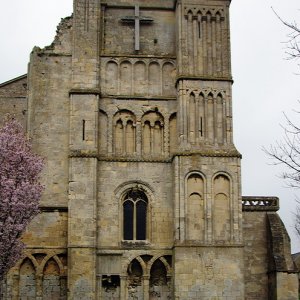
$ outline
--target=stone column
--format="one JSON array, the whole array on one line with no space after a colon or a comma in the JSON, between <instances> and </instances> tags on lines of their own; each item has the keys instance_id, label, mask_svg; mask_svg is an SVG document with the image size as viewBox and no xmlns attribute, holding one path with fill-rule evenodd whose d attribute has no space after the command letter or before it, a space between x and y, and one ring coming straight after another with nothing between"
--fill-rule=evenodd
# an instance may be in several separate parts
<instances>
[{"instance_id":1,"label":"stone column","mask_svg":"<svg viewBox=\"0 0 300 300\"><path fill-rule=\"evenodd\" d=\"M12 291L11 296L12 298L10 299L15 300L19 299L19 286L20 276L18 274L14 274L11 279L10 281L9 279L9 285L10 283L12 287L16 287L11 289Z\"/></svg>"},{"instance_id":2,"label":"stone column","mask_svg":"<svg viewBox=\"0 0 300 300\"><path fill-rule=\"evenodd\" d=\"M38 274L37 276L36 274L36 300L42 300L43 296L43 276L42 274Z\"/></svg>"},{"instance_id":3,"label":"stone column","mask_svg":"<svg viewBox=\"0 0 300 300\"><path fill-rule=\"evenodd\" d=\"M127 295L126 297L127 293L126 288L127 276L120 276L120 300L123 300L127 299Z\"/></svg>"},{"instance_id":4,"label":"stone column","mask_svg":"<svg viewBox=\"0 0 300 300\"><path fill-rule=\"evenodd\" d=\"M148 275L144 276L143 277L143 293L144 295L143 300L149 300L149 290L150 280L150 276L146 276Z\"/></svg>"}]
</instances>

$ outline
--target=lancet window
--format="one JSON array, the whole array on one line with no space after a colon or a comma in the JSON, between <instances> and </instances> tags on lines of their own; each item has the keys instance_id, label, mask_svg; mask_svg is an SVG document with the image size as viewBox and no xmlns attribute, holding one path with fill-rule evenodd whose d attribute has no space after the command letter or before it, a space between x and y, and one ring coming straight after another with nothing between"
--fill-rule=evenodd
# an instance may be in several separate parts
<instances>
[{"instance_id":1,"label":"lancet window","mask_svg":"<svg viewBox=\"0 0 300 300\"><path fill-rule=\"evenodd\" d=\"M148 204L148 200L146 195L143 191L136 189L131 189L126 195L123 202L123 240L147 240L147 222Z\"/></svg>"}]
</instances>

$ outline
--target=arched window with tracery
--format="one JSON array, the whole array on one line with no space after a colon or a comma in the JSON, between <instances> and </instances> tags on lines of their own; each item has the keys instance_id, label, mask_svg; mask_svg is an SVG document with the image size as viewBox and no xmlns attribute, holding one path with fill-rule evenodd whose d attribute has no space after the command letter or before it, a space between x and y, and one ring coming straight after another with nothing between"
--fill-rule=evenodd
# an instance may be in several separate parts
<instances>
[{"instance_id":1,"label":"arched window with tracery","mask_svg":"<svg viewBox=\"0 0 300 300\"><path fill-rule=\"evenodd\" d=\"M147 240L147 222L148 204L148 200L146 194L142 191L138 189L131 189L126 195L123 202L123 240Z\"/></svg>"}]
</instances>

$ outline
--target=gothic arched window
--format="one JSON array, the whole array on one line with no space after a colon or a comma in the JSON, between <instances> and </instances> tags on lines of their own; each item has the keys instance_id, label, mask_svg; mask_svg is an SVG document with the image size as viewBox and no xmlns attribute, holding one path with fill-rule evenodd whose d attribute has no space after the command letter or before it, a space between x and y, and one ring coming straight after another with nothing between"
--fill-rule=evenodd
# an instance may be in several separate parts
<instances>
[{"instance_id":1,"label":"gothic arched window","mask_svg":"<svg viewBox=\"0 0 300 300\"><path fill-rule=\"evenodd\" d=\"M147 240L147 219L148 201L147 197L143 191L136 189L131 189L126 195L123 202L123 240Z\"/></svg>"}]
</instances>

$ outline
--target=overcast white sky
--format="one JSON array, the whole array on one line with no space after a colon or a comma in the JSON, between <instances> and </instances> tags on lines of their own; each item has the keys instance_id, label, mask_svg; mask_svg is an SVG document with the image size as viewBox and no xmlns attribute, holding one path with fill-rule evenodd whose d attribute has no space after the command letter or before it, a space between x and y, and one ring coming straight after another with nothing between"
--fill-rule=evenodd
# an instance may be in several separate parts
<instances>
[{"instance_id":1,"label":"overcast white sky","mask_svg":"<svg viewBox=\"0 0 300 300\"><path fill-rule=\"evenodd\" d=\"M280 22L271 10L271 6L286 20L300 20L300 5L299 0L233 0L231 4L231 20L232 64L234 81L233 90L233 111L235 143L239 151L243 154L242 167L242 195L257 196L280 196L281 204L280 214L292 239L292 252L300 252L300 241L295 234L293 228L293 213L295 209L295 195L300 195L300 191L287 188L282 180L277 176L283 171L281 167L272 166L261 148L273 144L282 137L283 133L279 123L284 124L283 112L293 116L293 109L300 109L300 104L296 101L300 100L300 75L294 75L300 72L296 61L287 61L283 42L287 40L286 35L288 31ZM31 50L35 45L42 47L51 44L55 35L56 27L61 18L68 16L72 13L72 0L10 0L1 2L0 19L0 83L11 79L26 73Z\"/></svg>"}]
</instances>

